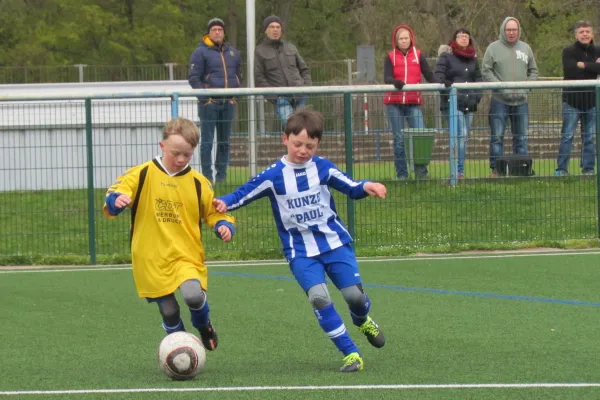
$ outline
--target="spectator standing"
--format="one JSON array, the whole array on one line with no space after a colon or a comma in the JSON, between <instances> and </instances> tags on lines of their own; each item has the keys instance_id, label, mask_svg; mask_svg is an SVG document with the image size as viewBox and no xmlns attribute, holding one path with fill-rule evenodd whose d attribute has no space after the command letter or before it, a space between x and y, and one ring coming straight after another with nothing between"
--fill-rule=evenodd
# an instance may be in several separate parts
<instances>
[{"instance_id":1,"label":"spectator standing","mask_svg":"<svg viewBox=\"0 0 600 400\"><path fill-rule=\"evenodd\" d=\"M483 80L489 82L526 81L538 80L538 71L533 52L528 44L520 40L521 28L519 21L513 17L507 17L502 23L500 28L499 39L488 46L484 55L482 70ZM528 155L528 101L527 97L528 89L495 89L492 93L489 111L489 122L491 135L490 142L490 160L491 176L498 176L496 169L496 159L504 155L504 135L507 121L510 120L513 137L513 154Z\"/></svg>"},{"instance_id":2,"label":"spectator standing","mask_svg":"<svg viewBox=\"0 0 600 400\"><path fill-rule=\"evenodd\" d=\"M422 108L422 93L415 91L401 91L405 84L417 84L421 82L421 74L430 83L437 82L427 62L425 54L416 48L415 34L410 26L402 24L395 27L392 34L392 44L393 48L386 56L384 60L384 83L393 84L398 91L385 93L384 102L393 135L394 151L394 160L397 179L402 180L408 179L408 173L404 143L404 123L405 118L411 128L424 128L424 122ZM424 178L428 176L427 166L415 164L415 174L417 178Z\"/></svg>"},{"instance_id":3,"label":"spectator standing","mask_svg":"<svg viewBox=\"0 0 600 400\"><path fill-rule=\"evenodd\" d=\"M241 70L241 57L239 51L225 41L225 25L222 19L214 18L208 22L207 31L196 50L191 55L191 69L188 81L192 88L197 89L228 88L241 88L242 77ZM230 137L235 109L236 100L232 97L199 96L198 111L201 124L201 139L200 150L202 174L212 182L222 182L226 181L226 176L230 153ZM212 161L212 156L215 128L217 140L215 163L216 176L213 180Z\"/></svg>"},{"instance_id":4,"label":"spectator standing","mask_svg":"<svg viewBox=\"0 0 600 400\"><path fill-rule=\"evenodd\" d=\"M267 37L255 48L255 60L254 71L256 87L296 87L312 85L310 70L299 53L295 45L282 39L283 29L280 18L276 16L268 16L263 23L263 31ZM285 126L287 120L293 111L305 105L306 101L306 96L281 95L283 96L266 96L266 98L274 104L275 112L281 122L281 126Z\"/></svg>"},{"instance_id":5,"label":"spectator standing","mask_svg":"<svg viewBox=\"0 0 600 400\"><path fill-rule=\"evenodd\" d=\"M573 139L579 121L581 121L582 150L581 167L583 175L594 174L595 158L594 137L596 133L595 87L586 88L563 88L563 94L561 139L555 175L567 175L569 170L569 162ZM576 39L575 43L563 49L562 57L564 80L596 80L600 72L600 51L595 47L593 39L593 27L589 21L579 21L575 26L574 32Z\"/></svg>"},{"instance_id":6,"label":"spectator standing","mask_svg":"<svg viewBox=\"0 0 600 400\"><path fill-rule=\"evenodd\" d=\"M482 74L476 59L476 51L470 31L462 27L456 31L448 45L441 45L438 51L438 58L434 75L437 81L442 82L448 87L455 83L482 82ZM457 120L457 129L458 149L457 172L458 178L464 178L467 141L474 114L482 97L481 93L474 90L460 90L457 94L458 111ZM449 117L449 97L447 93L441 93L441 111Z\"/></svg>"}]
</instances>

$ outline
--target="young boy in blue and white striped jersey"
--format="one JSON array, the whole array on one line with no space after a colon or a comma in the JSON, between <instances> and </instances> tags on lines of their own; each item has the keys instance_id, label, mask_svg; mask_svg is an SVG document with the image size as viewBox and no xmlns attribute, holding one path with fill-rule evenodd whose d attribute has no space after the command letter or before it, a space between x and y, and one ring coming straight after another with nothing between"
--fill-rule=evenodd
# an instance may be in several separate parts
<instances>
[{"instance_id":1,"label":"young boy in blue and white striped jersey","mask_svg":"<svg viewBox=\"0 0 600 400\"><path fill-rule=\"evenodd\" d=\"M285 256L296 279L307 295L322 329L344 355L342 372L353 372L362 370L364 365L360 352L348 333L342 319L334 307L326 283L326 274L340 291L349 307L353 322L373 346L379 348L384 346L385 338L380 328L369 316L371 301L363 289L354 251L350 244L352 239L337 213L330 188L336 189L353 199L360 199L370 196L385 198L387 189L383 184L369 181L355 181L338 169L331 161L315 155L323 133L323 119L320 113L306 108L294 112L287 121L282 142L287 148L287 154L233 192L214 200L215 209L220 212L237 209L263 197L269 198Z\"/></svg>"}]
</instances>

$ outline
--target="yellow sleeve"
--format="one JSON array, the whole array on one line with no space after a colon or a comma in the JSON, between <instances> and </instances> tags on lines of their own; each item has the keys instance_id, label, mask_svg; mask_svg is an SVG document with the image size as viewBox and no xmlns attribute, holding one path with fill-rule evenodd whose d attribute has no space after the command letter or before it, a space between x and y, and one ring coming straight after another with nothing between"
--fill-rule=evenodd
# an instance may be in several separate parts
<instances>
[{"instance_id":1,"label":"yellow sleeve","mask_svg":"<svg viewBox=\"0 0 600 400\"><path fill-rule=\"evenodd\" d=\"M235 222L235 218L227 213L221 213L216 210L213 204L214 192L210 183L204 176L200 176L199 179L201 183L201 217L212 229L218 221L224 220L234 224Z\"/></svg>"},{"instance_id":2,"label":"yellow sleeve","mask_svg":"<svg viewBox=\"0 0 600 400\"><path fill-rule=\"evenodd\" d=\"M140 172L146 164L142 164L131 168L118 177L112 185L108 189L106 193L106 197L113 193L117 193L124 194L130 197L132 201L129 206L135 204L135 196L136 196L140 178ZM110 215L108 212L106 202L103 209L105 216L110 219L116 218L116 216Z\"/></svg>"}]
</instances>

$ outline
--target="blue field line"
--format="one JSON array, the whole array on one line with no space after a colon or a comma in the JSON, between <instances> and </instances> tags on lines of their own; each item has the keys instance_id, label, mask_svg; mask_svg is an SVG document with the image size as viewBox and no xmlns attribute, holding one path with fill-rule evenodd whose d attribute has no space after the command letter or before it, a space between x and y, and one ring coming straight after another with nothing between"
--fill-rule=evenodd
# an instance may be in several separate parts
<instances>
[{"instance_id":1,"label":"blue field line","mask_svg":"<svg viewBox=\"0 0 600 400\"><path fill-rule=\"evenodd\" d=\"M508 300L548 303L597 307L600 307L600 303L583 301L555 299L537 297L508 295L462 291L458 291L441 289L417 288L389 285L384 285L363 283L363 287L401 291L450 295L469 296ZM295 281L295 278L291 277L265 275L244 273L240 273L220 271L211 271L210 275L217 275L239 277L245 277L261 279L268 279L284 281Z\"/></svg>"}]
</instances>

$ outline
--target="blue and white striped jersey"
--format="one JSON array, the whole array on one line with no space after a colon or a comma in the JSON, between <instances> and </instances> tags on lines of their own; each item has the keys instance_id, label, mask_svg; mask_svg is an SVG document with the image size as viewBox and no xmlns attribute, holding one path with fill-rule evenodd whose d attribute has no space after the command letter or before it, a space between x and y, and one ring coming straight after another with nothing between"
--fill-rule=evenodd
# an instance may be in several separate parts
<instances>
[{"instance_id":1,"label":"blue and white striped jersey","mask_svg":"<svg viewBox=\"0 0 600 400\"><path fill-rule=\"evenodd\" d=\"M299 257L312 257L352 242L351 236L338 216L330 188L334 188L354 199L360 199L368 196L363 187L366 181L355 181L342 172L329 160L315 156L304 164L290 163L283 157L233 192L220 198L227 206L230 211L246 205L257 199L267 196L270 200L273 214L286 258L290 260Z\"/></svg>"}]
</instances>

